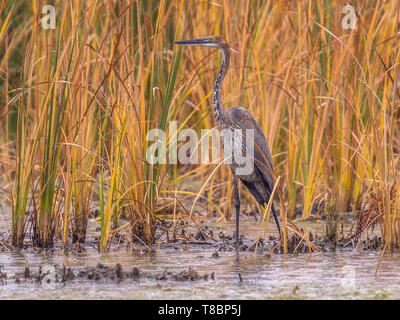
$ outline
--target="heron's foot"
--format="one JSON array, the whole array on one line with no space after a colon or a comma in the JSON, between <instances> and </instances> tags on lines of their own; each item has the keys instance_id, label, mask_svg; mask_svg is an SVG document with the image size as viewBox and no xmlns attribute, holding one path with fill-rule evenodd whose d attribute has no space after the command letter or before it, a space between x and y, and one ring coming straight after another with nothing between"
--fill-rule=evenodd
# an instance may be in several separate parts
<instances>
[{"instance_id":1,"label":"heron's foot","mask_svg":"<svg viewBox=\"0 0 400 320\"><path fill-rule=\"evenodd\" d=\"M235 235L234 239L235 243L234 241L234 247L237 249L239 249L242 244L243 246L243 238L238 235Z\"/></svg>"},{"instance_id":2,"label":"heron's foot","mask_svg":"<svg viewBox=\"0 0 400 320\"><path fill-rule=\"evenodd\" d=\"M235 248L238 249L239 249L240 244L240 240L236 239L235 242Z\"/></svg>"}]
</instances>

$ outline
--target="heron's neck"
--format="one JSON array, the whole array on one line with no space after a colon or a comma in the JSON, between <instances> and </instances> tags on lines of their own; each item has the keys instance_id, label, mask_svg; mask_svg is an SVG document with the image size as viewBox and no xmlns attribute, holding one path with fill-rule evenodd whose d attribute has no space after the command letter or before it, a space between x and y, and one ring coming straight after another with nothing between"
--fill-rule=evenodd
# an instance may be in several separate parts
<instances>
[{"instance_id":1,"label":"heron's neck","mask_svg":"<svg viewBox=\"0 0 400 320\"><path fill-rule=\"evenodd\" d=\"M224 124L224 114L222 96L222 84L228 70L230 61L230 53L228 47L220 49L222 56L222 63L218 74L214 83L213 92L213 109L214 115L219 124Z\"/></svg>"}]
</instances>

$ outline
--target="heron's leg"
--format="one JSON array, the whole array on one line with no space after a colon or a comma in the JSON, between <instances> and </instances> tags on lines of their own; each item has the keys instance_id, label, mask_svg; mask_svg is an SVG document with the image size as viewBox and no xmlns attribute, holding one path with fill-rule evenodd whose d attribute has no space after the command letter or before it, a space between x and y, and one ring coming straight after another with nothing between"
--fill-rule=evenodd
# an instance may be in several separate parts
<instances>
[{"instance_id":1,"label":"heron's leg","mask_svg":"<svg viewBox=\"0 0 400 320\"><path fill-rule=\"evenodd\" d=\"M281 235L282 237L281 230L279 221L279 217L277 211L276 212L273 202L272 204L272 208L271 206L272 211L277 227L279 235L279 240L281 240Z\"/></svg>"},{"instance_id":2,"label":"heron's leg","mask_svg":"<svg viewBox=\"0 0 400 320\"><path fill-rule=\"evenodd\" d=\"M239 241L239 228L240 210L240 201L238 185L238 179L236 175L234 173L233 179L234 185L235 199L235 203L234 203L236 211L236 244L238 247Z\"/></svg>"}]
</instances>

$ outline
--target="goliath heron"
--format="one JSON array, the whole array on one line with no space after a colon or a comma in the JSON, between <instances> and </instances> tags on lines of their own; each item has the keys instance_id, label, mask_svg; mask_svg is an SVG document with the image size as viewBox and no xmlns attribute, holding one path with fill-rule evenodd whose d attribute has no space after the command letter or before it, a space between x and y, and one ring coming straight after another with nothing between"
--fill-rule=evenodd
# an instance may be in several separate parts
<instances>
[{"instance_id":1,"label":"goliath heron","mask_svg":"<svg viewBox=\"0 0 400 320\"><path fill-rule=\"evenodd\" d=\"M222 129L235 130L252 130L253 136L251 141L246 137L246 143L254 143L253 150L254 154L252 158L254 162L254 166L251 174L236 174L237 167L234 163L230 164L233 175L235 198L236 220L236 244L239 244L239 225L240 203L238 184L238 177L255 198L258 203L263 207L268 204L274 185L274 179L272 175L272 160L266 139L261 129L251 113L242 107L236 106L227 110L223 109L222 95L221 93L223 81L227 73L230 61L230 47L227 41L221 36L210 36L202 38L189 40L178 41L174 44L194 46L200 46L219 49L222 55L222 64L218 74L214 83L212 100L214 116ZM272 202L271 208L278 230L280 236L281 233L278 215ZM235 150L234 146L229 146L229 150ZM224 149L228 147L225 142L223 145Z\"/></svg>"}]
</instances>

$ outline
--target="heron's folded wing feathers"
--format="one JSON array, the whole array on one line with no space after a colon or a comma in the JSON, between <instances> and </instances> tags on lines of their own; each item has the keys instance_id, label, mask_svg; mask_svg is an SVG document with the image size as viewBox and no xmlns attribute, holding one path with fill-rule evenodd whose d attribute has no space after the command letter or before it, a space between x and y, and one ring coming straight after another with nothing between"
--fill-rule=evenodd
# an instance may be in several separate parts
<instances>
[{"instance_id":1,"label":"heron's folded wing feathers","mask_svg":"<svg viewBox=\"0 0 400 320\"><path fill-rule=\"evenodd\" d=\"M267 183L271 192L273 188L274 184L274 179L272 173L272 159L267 142L263 132L257 122L254 118L249 111L240 106L236 106L227 110L226 115L229 121L236 126L243 130L249 129L253 129L254 135L254 141L250 141L247 139L250 143L254 143L254 163L255 169L259 171L263 176L264 179Z\"/></svg>"}]
</instances>

